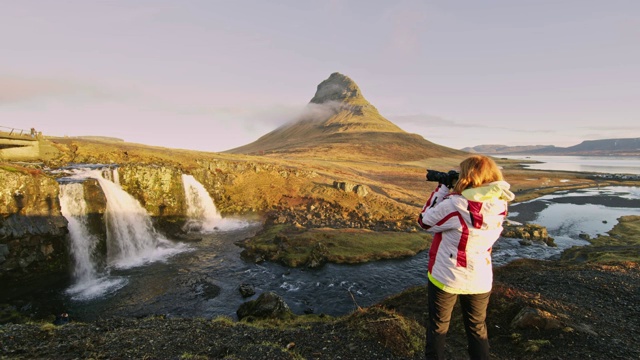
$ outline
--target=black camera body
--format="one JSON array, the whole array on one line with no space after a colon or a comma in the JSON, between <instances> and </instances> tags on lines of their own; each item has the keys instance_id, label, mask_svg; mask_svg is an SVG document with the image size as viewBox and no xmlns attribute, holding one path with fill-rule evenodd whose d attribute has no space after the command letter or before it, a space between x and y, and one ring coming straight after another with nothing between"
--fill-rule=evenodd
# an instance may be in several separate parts
<instances>
[{"instance_id":1,"label":"black camera body","mask_svg":"<svg viewBox=\"0 0 640 360\"><path fill-rule=\"evenodd\" d=\"M427 169L426 180L429 181L437 182L446 186L449 188L453 188L453 187L459 178L459 174L456 170L451 170L447 173L434 170Z\"/></svg>"}]
</instances>

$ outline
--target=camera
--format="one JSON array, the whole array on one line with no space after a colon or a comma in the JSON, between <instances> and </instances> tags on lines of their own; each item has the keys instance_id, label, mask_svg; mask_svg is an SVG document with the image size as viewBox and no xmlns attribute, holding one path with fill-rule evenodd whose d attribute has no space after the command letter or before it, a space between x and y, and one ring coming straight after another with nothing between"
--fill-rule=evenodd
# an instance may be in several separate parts
<instances>
[{"instance_id":1,"label":"camera","mask_svg":"<svg viewBox=\"0 0 640 360\"><path fill-rule=\"evenodd\" d=\"M434 170L427 169L426 180L431 181L437 182L446 186L451 189L459 179L459 174L456 170L451 170L447 173Z\"/></svg>"}]
</instances>

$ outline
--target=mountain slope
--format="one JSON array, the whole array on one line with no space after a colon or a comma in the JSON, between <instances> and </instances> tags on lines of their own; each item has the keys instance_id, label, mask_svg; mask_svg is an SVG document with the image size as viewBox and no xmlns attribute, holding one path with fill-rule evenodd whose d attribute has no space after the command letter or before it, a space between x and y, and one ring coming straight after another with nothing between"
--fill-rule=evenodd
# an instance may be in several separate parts
<instances>
[{"instance_id":1,"label":"mountain slope","mask_svg":"<svg viewBox=\"0 0 640 360\"><path fill-rule=\"evenodd\" d=\"M364 98L358 86L347 76L334 72L330 77L319 84L316 93L307 106L305 112L297 119L263 136L254 142L228 151L232 153L274 156L288 156L327 159L363 159L397 161L412 161L437 157L452 157L465 156L465 152L437 145L428 141L416 134L409 134L379 114L378 110Z\"/></svg>"}]
</instances>

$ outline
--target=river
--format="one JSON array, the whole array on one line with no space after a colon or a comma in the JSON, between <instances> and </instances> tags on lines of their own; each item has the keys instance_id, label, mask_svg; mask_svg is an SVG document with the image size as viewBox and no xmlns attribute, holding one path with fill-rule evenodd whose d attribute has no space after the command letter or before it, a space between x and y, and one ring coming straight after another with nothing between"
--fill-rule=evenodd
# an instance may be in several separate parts
<instances>
[{"instance_id":1,"label":"river","mask_svg":"<svg viewBox=\"0 0 640 360\"><path fill-rule=\"evenodd\" d=\"M173 317L199 317L210 318L222 315L234 318L237 308L245 301L256 298L262 292L273 291L282 296L296 314L321 313L337 316L348 313L359 307L369 306L410 287L426 284L427 250L409 258L379 261L358 265L327 264L320 269L292 269L273 263L256 264L244 261L240 256L241 249L234 242L251 236L260 229L261 224L240 219L222 218L215 214L217 226L207 225L198 242L184 243L160 238L153 241L160 250L148 254L147 261L130 263L124 253L104 270L90 270L89 283L71 279L60 284L33 289L25 298L33 299L25 306L33 307L33 312L52 313L68 312L74 320L89 321L111 316L140 317L157 314ZM607 232L617 223L616 219L624 215L640 215L640 187L604 187L560 192L522 203L513 204L510 209L509 221L536 223L545 226L558 245L555 249L542 244L523 246L518 239L501 238L494 248L494 266L499 266L519 258L555 258L567 247L587 244L579 235L586 234L593 237ZM238 288L243 283L253 285L257 294L247 299L242 298ZM147 232L154 236L153 229L142 229Z\"/></svg>"},{"instance_id":2,"label":"river","mask_svg":"<svg viewBox=\"0 0 640 360\"><path fill-rule=\"evenodd\" d=\"M260 228L259 224L239 221L237 228L205 234L202 241L190 244L188 250L161 261L126 269L113 269L109 276L125 285L96 298L75 300L63 291L59 292L66 311L83 320L93 320L106 316L144 316L152 314L162 314L172 317L212 317L223 315L235 318L235 312L244 300L237 287L242 283L254 285L257 294L272 290L282 296L296 314L308 312L342 315L354 310L359 306L368 306L409 287L426 283L427 251L406 259L380 261L359 265L344 265L328 264L317 270L291 269L272 263L252 264L240 259L240 249L233 242L250 236ZM606 233L615 225L618 217L624 215L640 215L640 189L635 187L608 187L610 188L580 190L551 195L525 203L513 205L510 219L516 221L531 221L546 226L558 245L556 249L539 243L522 247L517 239L501 239L496 245L494 253L494 265L498 266L518 258L552 258L570 246L587 244L579 237L582 232L593 236Z\"/></svg>"}]
</instances>

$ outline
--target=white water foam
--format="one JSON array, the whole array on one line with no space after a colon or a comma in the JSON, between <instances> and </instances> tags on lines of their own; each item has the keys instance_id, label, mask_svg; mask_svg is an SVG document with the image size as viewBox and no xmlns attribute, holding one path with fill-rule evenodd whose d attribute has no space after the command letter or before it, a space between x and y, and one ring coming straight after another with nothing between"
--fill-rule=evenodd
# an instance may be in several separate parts
<instances>
[{"instance_id":1,"label":"white water foam","mask_svg":"<svg viewBox=\"0 0 640 360\"><path fill-rule=\"evenodd\" d=\"M116 183L103 177L109 177L115 180L118 176L118 172L107 169L90 169L73 169L73 175L65 179L78 182L91 178L98 181L106 198L106 208L104 216L107 236L106 268L101 270L96 269L96 263L92 257L97 241L89 232L86 225L87 221L86 204L82 183L67 183L61 185L61 207L64 207L63 214L69 222L69 228L75 264L74 277L76 284L66 291L77 300L90 299L114 292L126 285L126 279L109 276L109 268L129 268L157 261L165 261L168 257L188 249L185 244L175 244L159 235L153 227L150 217L137 200L127 193Z\"/></svg>"},{"instance_id":2,"label":"white water foam","mask_svg":"<svg viewBox=\"0 0 640 360\"><path fill-rule=\"evenodd\" d=\"M223 218L218 211L212 198L204 186L191 175L183 174L182 178L187 206L187 215L188 219L182 230L190 232L198 232L209 233L217 230L228 231L239 229L250 225L247 221Z\"/></svg>"}]
</instances>

